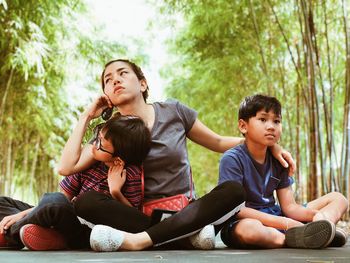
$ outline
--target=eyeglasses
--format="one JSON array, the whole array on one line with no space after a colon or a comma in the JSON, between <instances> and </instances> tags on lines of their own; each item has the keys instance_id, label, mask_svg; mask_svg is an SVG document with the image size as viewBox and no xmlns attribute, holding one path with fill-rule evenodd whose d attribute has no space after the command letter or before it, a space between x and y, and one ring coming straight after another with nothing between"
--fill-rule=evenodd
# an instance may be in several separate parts
<instances>
[{"instance_id":1,"label":"eyeglasses","mask_svg":"<svg viewBox=\"0 0 350 263\"><path fill-rule=\"evenodd\" d=\"M100 131L102 130L104 123L101 124L97 125L94 129L94 138L96 149L101 151L104 152L108 153L112 155L114 155L115 154L109 151L104 149L102 146L100 135Z\"/></svg>"},{"instance_id":2,"label":"eyeglasses","mask_svg":"<svg viewBox=\"0 0 350 263\"><path fill-rule=\"evenodd\" d=\"M102 148L101 139L99 136L95 139L95 143L96 149L110 154L113 155L115 154Z\"/></svg>"}]
</instances>

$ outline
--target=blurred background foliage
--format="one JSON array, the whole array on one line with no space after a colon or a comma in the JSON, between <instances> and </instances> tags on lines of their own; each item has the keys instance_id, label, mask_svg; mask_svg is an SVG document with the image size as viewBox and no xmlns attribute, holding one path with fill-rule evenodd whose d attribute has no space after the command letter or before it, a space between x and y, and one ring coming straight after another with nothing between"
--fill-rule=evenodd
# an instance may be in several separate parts
<instances>
[{"instance_id":1,"label":"blurred background foliage","mask_svg":"<svg viewBox=\"0 0 350 263\"><path fill-rule=\"evenodd\" d=\"M330 191L341 191L349 198L349 172L350 130L349 126L350 74L350 32L349 17L350 5L348 1L276 0L253 1L201 0L148 0L159 12L151 23L172 29L174 33L167 41L169 52L169 61L160 73L166 82L166 97L174 97L198 111L200 119L209 127L220 134L240 136L237 127L237 112L240 101L246 96L257 93L262 93L275 96L283 103L283 117L284 133L280 144L290 151L298 164L298 170L296 174L297 198L301 201L309 200ZM76 82L83 83L88 90L96 92L99 76L105 62L116 57L131 57L142 66L151 63L142 48L145 44L142 39L134 40L137 51L132 51L124 43L104 40L100 33L100 25L91 24L88 30L81 30L81 23L89 23L88 11L84 1L72 0L26 0L0 0L0 141L0 193L25 199L31 198L35 201L43 192L56 191L60 178L55 171L54 167L61 150L83 106L76 103L72 106L72 90ZM217 183L220 154L210 152L189 142L189 149L194 178L199 196L212 189Z\"/></svg>"},{"instance_id":2,"label":"blurred background foliage","mask_svg":"<svg viewBox=\"0 0 350 263\"><path fill-rule=\"evenodd\" d=\"M341 191L349 198L349 136L350 55L349 1L313 1L309 0L281 1L268 0L260 1L249 0L233 1L166 0L157 2L162 13L168 15L178 11L183 15L185 22L178 34L168 41L174 56L173 60L162 72L164 78L168 79L167 95L177 98L198 111L200 119L216 132L222 134L239 136L237 125L237 114L239 103L245 96L257 93L262 93L276 96L283 104L283 118L284 132L281 144L292 153L299 167L296 174L297 198L302 201L309 200L330 191ZM209 153L196 145L189 145L196 185L202 194L216 185L220 154ZM168 19L168 25L176 27L178 22Z\"/></svg>"}]
</instances>

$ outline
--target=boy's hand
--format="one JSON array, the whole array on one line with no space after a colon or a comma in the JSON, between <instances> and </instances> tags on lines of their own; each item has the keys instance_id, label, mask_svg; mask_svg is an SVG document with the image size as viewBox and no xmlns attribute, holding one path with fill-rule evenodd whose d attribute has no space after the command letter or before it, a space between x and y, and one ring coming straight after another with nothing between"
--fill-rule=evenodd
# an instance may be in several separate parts
<instances>
[{"instance_id":1,"label":"boy's hand","mask_svg":"<svg viewBox=\"0 0 350 263\"><path fill-rule=\"evenodd\" d=\"M283 167L288 168L289 168L289 173L288 171L289 176L291 176L295 173L296 169L296 164L291 154L287 151L283 149L277 144L274 145L270 148L272 155L280 162Z\"/></svg>"}]
</instances>

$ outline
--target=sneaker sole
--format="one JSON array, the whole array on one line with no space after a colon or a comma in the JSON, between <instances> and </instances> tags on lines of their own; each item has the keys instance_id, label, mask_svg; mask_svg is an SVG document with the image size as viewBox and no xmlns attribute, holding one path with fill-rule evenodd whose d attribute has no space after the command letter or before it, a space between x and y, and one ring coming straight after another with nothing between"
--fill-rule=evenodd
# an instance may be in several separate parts
<instances>
[{"instance_id":1,"label":"sneaker sole","mask_svg":"<svg viewBox=\"0 0 350 263\"><path fill-rule=\"evenodd\" d=\"M291 228L286 233L286 246L294 248L309 248L314 249L327 247L333 239L335 234L335 225L331 222L327 220L321 220L319 221L312 222L303 226Z\"/></svg>"},{"instance_id":2,"label":"sneaker sole","mask_svg":"<svg viewBox=\"0 0 350 263\"><path fill-rule=\"evenodd\" d=\"M37 225L31 224L23 226L20 230L20 238L22 242L28 249L37 251L56 250L62 250L67 248L65 241L62 235L55 230L54 229L46 228Z\"/></svg>"}]
</instances>

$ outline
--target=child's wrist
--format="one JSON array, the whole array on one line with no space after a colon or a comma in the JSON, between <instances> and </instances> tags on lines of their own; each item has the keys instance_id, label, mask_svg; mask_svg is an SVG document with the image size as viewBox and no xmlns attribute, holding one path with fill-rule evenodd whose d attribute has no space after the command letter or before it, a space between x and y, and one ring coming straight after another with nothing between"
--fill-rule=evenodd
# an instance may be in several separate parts
<instances>
[{"instance_id":1,"label":"child's wrist","mask_svg":"<svg viewBox=\"0 0 350 263\"><path fill-rule=\"evenodd\" d=\"M285 230L286 232L289 228L289 219L286 217L284 217L285 223Z\"/></svg>"}]
</instances>

